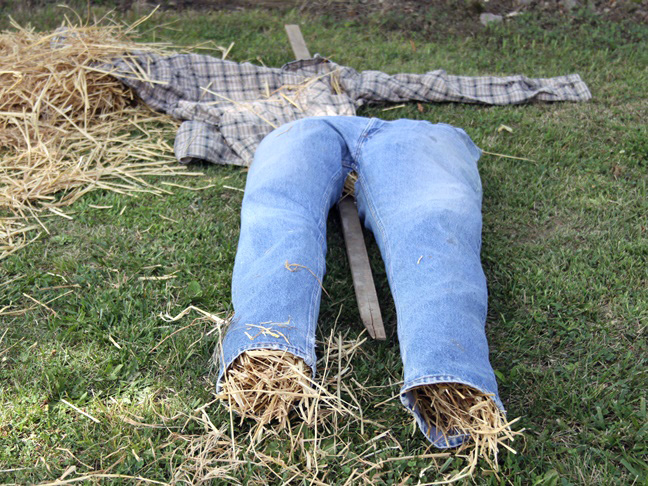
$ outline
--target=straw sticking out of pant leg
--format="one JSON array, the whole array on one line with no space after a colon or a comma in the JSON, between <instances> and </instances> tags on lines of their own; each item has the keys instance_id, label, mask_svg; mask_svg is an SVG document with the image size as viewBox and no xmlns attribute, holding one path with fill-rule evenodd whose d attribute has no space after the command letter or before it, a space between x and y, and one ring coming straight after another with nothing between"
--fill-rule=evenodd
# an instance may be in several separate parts
<instances>
[{"instance_id":1,"label":"straw sticking out of pant leg","mask_svg":"<svg viewBox=\"0 0 648 486\"><path fill-rule=\"evenodd\" d=\"M280 426L287 425L289 412L295 408L302 410L308 409L312 400L316 398L316 394L310 384L311 370L302 359L284 351L262 349L258 350L250 350L241 354L226 371L222 385L222 397L242 419L251 418L257 421L261 426L277 420Z\"/></svg>"},{"instance_id":2,"label":"straw sticking out of pant leg","mask_svg":"<svg viewBox=\"0 0 648 486\"><path fill-rule=\"evenodd\" d=\"M451 482L472 475L480 458L484 459L493 470L497 470L498 453L500 446L514 453L516 452L506 442L513 442L515 435L521 435L521 431L513 431L510 426L519 419L507 421L505 414L496 406L491 394L483 393L467 385L455 383L440 383L438 384L421 386L412 390L415 405L430 428L434 427L446 438L459 435L468 436L462 446L457 450L458 454L467 450L468 462L464 469L442 482Z\"/></svg>"},{"instance_id":3,"label":"straw sticking out of pant leg","mask_svg":"<svg viewBox=\"0 0 648 486\"><path fill-rule=\"evenodd\" d=\"M358 176L356 172L354 171L349 174L345 180L344 185L344 195L349 195L353 196L355 193L355 184L358 180Z\"/></svg>"}]
</instances>

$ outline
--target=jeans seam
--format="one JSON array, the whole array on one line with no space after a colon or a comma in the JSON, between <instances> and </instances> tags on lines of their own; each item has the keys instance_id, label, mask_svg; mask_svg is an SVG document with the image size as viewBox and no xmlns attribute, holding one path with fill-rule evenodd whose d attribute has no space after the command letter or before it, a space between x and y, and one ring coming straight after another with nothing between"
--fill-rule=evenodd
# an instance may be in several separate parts
<instances>
[{"instance_id":1,"label":"jeans seam","mask_svg":"<svg viewBox=\"0 0 648 486\"><path fill-rule=\"evenodd\" d=\"M389 261L389 266L387 266L387 262L383 260L390 282L390 286L392 294L396 307L397 315L399 314L398 309L398 293L393 276L391 252L390 239L388 238L381 219L378 215L371 193L367 184L364 183L365 179L359 171L358 176L358 184L367 202L367 206L382 236L385 243L385 260Z\"/></svg>"},{"instance_id":2,"label":"jeans seam","mask_svg":"<svg viewBox=\"0 0 648 486\"><path fill-rule=\"evenodd\" d=\"M393 299L395 303L397 316L399 315L398 300L398 292L393 277L390 240L388 237L381 219L379 218L377 209L374 204L369 185L365 183L365 179L361 170L357 170L358 175L357 184L364 196L367 202L367 206L373 217L382 236L385 243L385 254L383 260L390 283L390 287ZM362 149L368 139L367 134L379 119L372 118L365 128L360 137L355 154L356 165L360 167L360 161L363 160ZM372 135L374 135L385 127L388 123L383 123L375 129ZM390 262L388 267L385 260Z\"/></svg>"},{"instance_id":3,"label":"jeans seam","mask_svg":"<svg viewBox=\"0 0 648 486\"><path fill-rule=\"evenodd\" d=\"M307 323L308 341L310 345L315 346L315 330L318 316L315 312L317 306L316 300L319 293L321 299L324 271L326 255L320 255L318 258L316 273L319 279L319 285L315 286L310 301L309 323ZM327 206L326 201L329 200L337 182L344 169L340 167L330 180L324 195L320 201L321 214L317 223L319 227L324 227L324 231L320 231L318 242L320 248L326 237L326 216L328 212L326 208Z\"/></svg>"},{"instance_id":4,"label":"jeans seam","mask_svg":"<svg viewBox=\"0 0 648 486\"><path fill-rule=\"evenodd\" d=\"M358 162L361 158L361 151L364 144L368 139L368 135L374 125L376 124L377 120L376 118L371 118L361 133L356 144L356 148L355 152L352 157L355 162L355 167L357 171L359 164Z\"/></svg>"}]
</instances>

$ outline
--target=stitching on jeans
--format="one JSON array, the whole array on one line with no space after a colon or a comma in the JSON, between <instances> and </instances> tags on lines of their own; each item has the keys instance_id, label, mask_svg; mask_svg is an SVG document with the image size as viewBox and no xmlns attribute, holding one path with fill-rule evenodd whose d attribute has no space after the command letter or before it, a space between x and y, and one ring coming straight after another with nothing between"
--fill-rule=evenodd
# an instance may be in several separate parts
<instances>
[{"instance_id":1,"label":"stitching on jeans","mask_svg":"<svg viewBox=\"0 0 648 486\"><path fill-rule=\"evenodd\" d=\"M368 141L370 136L372 137L376 134L381 131L386 127L389 122L384 121L376 118L371 118L358 138L356 142L356 148L355 152L352 156L352 158L355 162L355 169L357 170L359 164L357 161L361 159L361 154L362 146Z\"/></svg>"},{"instance_id":2,"label":"stitching on jeans","mask_svg":"<svg viewBox=\"0 0 648 486\"><path fill-rule=\"evenodd\" d=\"M355 168L357 169L359 165L357 161L361 158L360 155L362 147L366 142L368 138L367 136L373 126L376 122L376 118L371 118L368 122L356 141L356 148L355 152L352 156L355 163Z\"/></svg>"},{"instance_id":3,"label":"stitching on jeans","mask_svg":"<svg viewBox=\"0 0 648 486\"><path fill-rule=\"evenodd\" d=\"M366 179L359 174L357 184L362 189L362 193L367 203L367 206L382 236L385 243L385 257L382 262L387 264L385 260L389 261L389 267L385 266L388 273L390 287L396 308L397 320L398 322L399 309L400 309L397 286L393 277L393 260L391 257L391 240L388 238L381 219L378 215L373 199L368 187L364 182Z\"/></svg>"},{"instance_id":4,"label":"stitching on jeans","mask_svg":"<svg viewBox=\"0 0 648 486\"><path fill-rule=\"evenodd\" d=\"M326 233L325 229L326 221L326 216L328 212L326 208L326 201L330 199L337 182L344 171L341 166L329 181L327 188L323 196L320 200L320 205L321 213L318 222L319 227L324 226L324 231L320 233L318 240L320 247L326 238ZM317 306L316 301L318 294L321 296L321 286L315 286L310 300L310 304L307 326L307 342L309 346L315 344L315 330L318 316L315 311ZM323 277L326 255L322 256L320 251L317 264L317 275L321 275L320 279L323 283Z\"/></svg>"},{"instance_id":5,"label":"stitching on jeans","mask_svg":"<svg viewBox=\"0 0 648 486\"><path fill-rule=\"evenodd\" d=\"M367 206L373 217L385 243L385 257L382 262L386 264L385 260L389 261L389 268L386 267L390 282L391 291L396 305L397 319L399 314L398 293L393 277L393 268L392 270L393 261L391 257L390 240L387 236L382 221L378 215L369 186L366 182L361 170L358 170L358 179L356 185L359 188L367 203ZM362 155L362 148L368 139L364 136L369 130L374 123L370 123L361 136L356 151L356 162L360 167L360 161L364 159ZM379 127L374 134L383 128L387 123L386 121L385 124Z\"/></svg>"}]
</instances>

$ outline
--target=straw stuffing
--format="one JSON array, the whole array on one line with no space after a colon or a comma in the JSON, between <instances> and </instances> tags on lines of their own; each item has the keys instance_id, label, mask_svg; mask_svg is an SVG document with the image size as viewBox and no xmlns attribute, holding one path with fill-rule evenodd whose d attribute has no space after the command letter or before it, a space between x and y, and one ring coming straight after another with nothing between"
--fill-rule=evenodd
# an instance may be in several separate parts
<instances>
[{"instance_id":1,"label":"straw stuffing","mask_svg":"<svg viewBox=\"0 0 648 486\"><path fill-rule=\"evenodd\" d=\"M522 431L513 431L510 426L519 419L507 421L505 414L497 407L490 394L483 393L467 385L455 383L440 383L438 384L421 386L412 390L416 407L421 413L429 428L434 427L446 438L459 435L467 436L467 440L456 450L457 456L467 450L467 465L457 474L444 481L450 482L472 476L480 458L485 460L495 472L498 468L498 454L500 446L514 453L517 452L508 445Z\"/></svg>"},{"instance_id":2,"label":"straw stuffing","mask_svg":"<svg viewBox=\"0 0 648 486\"><path fill-rule=\"evenodd\" d=\"M223 380L222 392L233 411L240 415L241 419L252 418L262 425L277 421L281 427L287 424L289 414L294 408L303 412L309 408L309 402L317 396L310 384L311 371L302 359L284 351L262 349L258 350L250 350L241 354L228 369Z\"/></svg>"}]
</instances>

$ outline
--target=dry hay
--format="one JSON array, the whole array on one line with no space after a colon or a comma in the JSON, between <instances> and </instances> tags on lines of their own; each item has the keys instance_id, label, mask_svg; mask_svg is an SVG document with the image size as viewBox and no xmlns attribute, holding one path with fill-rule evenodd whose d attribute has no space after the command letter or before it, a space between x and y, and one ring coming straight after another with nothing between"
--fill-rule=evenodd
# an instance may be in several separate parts
<instances>
[{"instance_id":1,"label":"dry hay","mask_svg":"<svg viewBox=\"0 0 648 486\"><path fill-rule=\"evenodd\" d=\"M492 398L492 394L486 394L466 385L457 383L437 383L439 384L420 386L412 390L416 408L420 411L429 428L435 427L447 441L448 436L464 435L468 438L457 450L458 455L467 450L467 464L460 472L447 478L443 482L453 482L473 474L480 458L484 460L494 471L498 471L498 454L500 445L515 454L517 452L506 443L513 441L516 435L521 435L522 431L513 431L510 426L519 419L507 421L505 414L499 409Z\"/></svg>"},{"instance_id":2,"label":"dry hay","mask_svg":"<svg viewBox=\"0 0 648 486\"><path fill-rule=\"evenodd\" d=\"M321 449L323 441L334 439L339 442L338 461L345 458L350 446L344 444L341 435L359 424L360 430L364 432L364 424L373 422L363 419L361 407L353 391L345 382L353 370L351 362L368 338L362 337L351 339L330 332L326 344L326 353L318 360L319 384L310 379L311 370L302 360L287 352L272 350L253 350L243 353L228 369L221 392L215 399L229 407L230 423L215 425L206 410L211 403L197 409L188 419L203 427L203 434L190 435L174 434L173 440L179 439L185 443L171 454L182 457L181 463L174 468L172 484L199 484L219 479L240 485L236 474L242 465L254 465L256 473L246 479L246 484L267 484L267 477L275 477L285 483L301 480L314 484L329 484L327 467L319 463L328 454ZM235 413L255 421L256 425L245 432L245 426L235 432ZM291 422L292 414L297 415L302 423L296 426ZM273 450L272 441L280 441L283 445L280 450ZM355 404L351 404L343 399L343 394ZM286 474L291 478L286 481Z\"/></svg>"},{"instance_id":3,"label":"dry hay","mask_svg":"<svg viewBox=\"0 0 648 486\"><path fill-rule=\"evenodd\" d=\"M290 427L290 415L293 411L303 422L310 426L323 424L325 420L331 416L346 416L361 419L362 411L349 387L343 388L355 404L348 403L341 398L342 380L352 369L348 366L342 367L342 361L348 363L355 355L367 338L345 341L341 336L335 337L331 334L328 339L327 353L318 361L321 376L317 383L313 378L310 367L300 358L286 351L265 349L248 350L237 357L224 374L219 398L235 413L240 417L241 422L248 418L256 422L257 438L263 434L265 426L271 424L279 431ZM328 386L335 386L336 391L335 395L328 390ZM338 370L333 370L331 364L338 363Z\"/></svg>"},{"instance_id":4,"label":"dry hay","mask_svg":"<svg viewBox=\"0 0 648 486\"><path fill-rule=\"evenodd\" d=\"M155 50L156 46L135 43L131 38L140 21L130 26L116 25L76 25L66 19L64 26L53 32L40 33L12 22L13 30L0 33L0 192L0 260L34 240L33 233L38 230L48 232L40 216L44 211L67 206L89 191L103 189L131 195L144 191L160 194L167 191L154 188L141 176L187 174L183 167L176 164L167 140L173 136L175 124L168 116L155 113L134 99L133 93L99 66L119 57L124 58L133 50Z\"/></svg>"},{"instance_id":5,"label":"dry hay","mask_svg":"<svg viewBox=\"0 0 648 486\"><path fill-rule=\"evenodd\" d=\"M194 435L174 434L170 437L171 441L180 439L181 446L171 453L171 458L177 455L183 458L182 462L174 468L171 484L197 484L219 480L228 480L228 484L240 484L233 475L240 465L248 462L238 458L238 445L229 434L227 424L216 427L204 409L190 419L204 427L203 433Z\"/></svg>"},{"instance_id":6,"label":"dry hay","mask_svg":"<svg viewBox=\"0 0 648 486\"><path fill-rule=\"evenodd\" d=\"M27 238L27 234L32 231L39 229L39 225L30 225L15 218L0 218L0 259L11 254L28 245L31 241Z\"/></svg>"},{"instance_id":7,"label":"dry hay","mask_svg":"<svg viewBox=\"0 0 648 486\"><path fill-rule=\"evenodd\" d=\"M353 378L353 357L363 353L364 337L352 339L332 332L325 343L319 343L325 354L318 360L318 385L300 377L311 387L302 392L309 402L305 410L312 411L310 424L289 419L283 422L276 418L262 427L249 427L250 421L238 427L233 416L234 400L229 419L212 413L216 401L228 400L223 394L186 414L181 412L171 417L164 416L171 408L153 412L162 419L162 423L144 423L142 418L126 411L120 419L134 427L152 427L170 433L156 451L158 460L168 464L169 484L244 484L248 485L287 484L382 484L393 469L393 464L412 461L426 464L422 470L407 469L408 476L421 484L429 470L433 477L443 477L443 483L460 479L458 474L439 476L443 464L453 460L451 451L435 451L431 445L426 449L420 448L418 454L408 455L405 448L390 429L365 417L355 394L361 394L370 399L376 396ZM64 478L55 484L114 477L111 466L99 471L91 471L70 480ZM287 359L298 368L285 371L299 376L305 365L294 358ZM271 351L266 365L277 368L276 360L281 352ZM437 396L444 387L429 391L437 403L442 399ZM115 465L131 454L127 447L121 454ZM342 481L338 475L341 467L349 470ZM222 322L218 318L213 320L220 331ZM385 424L395 420L387 415ZM293 402L294 415L300 415ZM130 479L147 482L144 477ZM358 431L363 441L357 444ZM480 404L482 396L473 400ZM356 403L356 407L350 406L348 402ZM459 389L466 398L465 390ZM212 388L210 381L206 386Z\"/></svg>"},{"instance_id":8,"label":"dry hay","mask_svg":"<svg viewBox=\"0 0 648 486\"><path fill-rule=\"evenodd\" d=\"M310 370L303 360L285 351L267 350L255 350L244 353L230 366L225 374L220 398L243 419L251 417L259 426L250 433L250 443L258 442L267 430L266 425L274 423L274 431L291 428L290 419L291 412L312 426L315 419L318 426L323 424L314 411L322 408L324 398L328 398L328 404L332 406L336 420L334 426L338 426L337 417L348 415L350 411L340 397L315 384L310 378ZM431 484L451 483L473 475L481 458L495 473L498 469L498 453L500 447L516 453L507 443L522 432L512 431L511 426L517 419L509 422L492 399L492 395L485 394L465 385L453 383L443 383L418 387L412 390L417 407L421 412L429 427L433 426L442 433L444 437L463 435L468 437L464 444L454 451L455 456L466 458L466 466L458 472L445 475L442 480ZM322 384L330 386L337 382L339 391L339 378L330 379L328 361L336 361L340 368L341 351L332 358L329 347L336 348L333 340L329 338L327 364ZM372 470L381 468L398 457L374 463L364 474L358 476L358 480ZM436 458L446 459L451 455L445 451L426 455L433 463ZM362 411L356 399L351 395L354 402L358 404L357 413L350 414L363 424ZM335 436L339 436L339 431L332 430ZM344 388L350 394L349 386Z\"/></svg>"},{"instance_id":9,"label":"dry hay","mask_svg":"<svg viewBox=\"0 0 648 486\"><path fill-rule=\"evenodd\" d=\"M345 180L343 190L343 195L348 195L355 196L355 184L358 179L357 173L354 171L349 174Z\"/></svg>"},{"instance_id":10,"label":"dry hay","mask_svg":"<svg viewBox=\"0 0 648 486\"><path fill-rule=\"evenodd\" d=\"M308 409L309 403L316 395L310 384L311 371L302 359L284 351L264 350L250 350L241 354L228 369L223 379L223 392L233 410L240 415L241 419L252 418L263 425L276 421L282 426L286 425L289 414L293 408L301 411L300 415L304 416L303 410Z\"/></svg>"}]
</instances>

